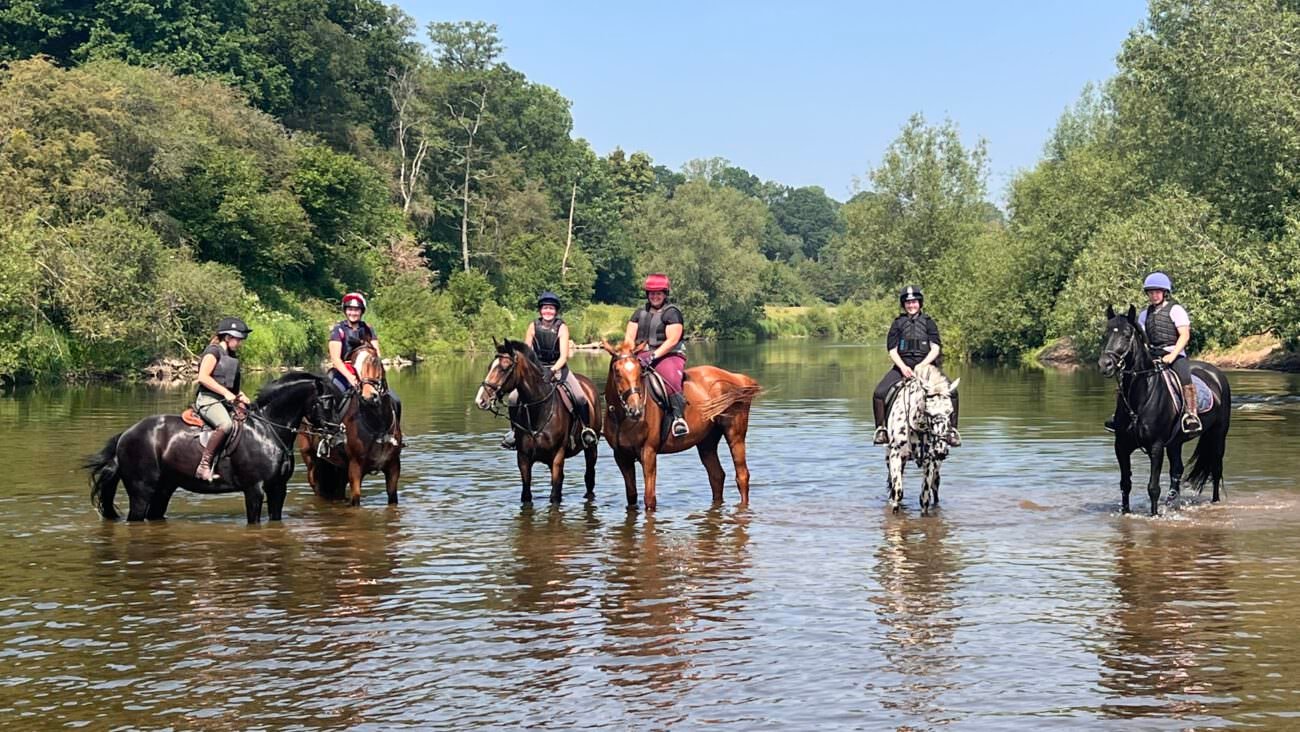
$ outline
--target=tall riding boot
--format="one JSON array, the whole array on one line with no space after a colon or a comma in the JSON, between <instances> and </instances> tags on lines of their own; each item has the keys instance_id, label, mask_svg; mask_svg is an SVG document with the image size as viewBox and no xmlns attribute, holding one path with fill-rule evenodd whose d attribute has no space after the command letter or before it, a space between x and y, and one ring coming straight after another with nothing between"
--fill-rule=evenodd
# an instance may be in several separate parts
<instances>
[{"instance_id":1,"label":"tall riding boot","mask_svg":"<svg viewBox=\"0 0 1300 732\"><path fill-rule=\"evenodd\" d=\"M950 446L959 446L962 444L960 435L958 431L959 399L955 393L951 397L953 409L950 421L950 430L946 440Z\"/></svg>"},{"instance_id":2,"label":"tall riding boot","mask_svg":"<svg viewBox=\"0 0 1300 732\"><path fill-rule=\"evenodd\" d=\"M873 444L880 445L888 443L888 437L885 425L885 399L873 395L873 412L875 423L875 431L873 439Z\"/></svg>"},{"instance_id":3,"label":"tall riding boot","mask_svg":"<svg viewBox=\"0 0 1300 732\"><path fill-rule=\"evenodd\" d=\"M1182 422L1182 427L1184 432L1190 435L1198 434L1202 430L1202 425L1198 415L1196 389L1194 384L1184 384L1182 388L1184 403L1184 414Z\"/></svg>"},{"instance_id":4,"label":"tall riding boot","mask_svg":"<svg viewBox=\"0 0 1300 732\"><path fill-rule=\"evenodd\" d=\"M201 480L210 482L220 477L213 469L213 458L226 438L226 429L219 428L213 430L203 451L201 459L195 471L195 477Z\"/></svg>"},{"instance_id":5,"label":"tall riding boot","mask_svg":"<svg viewBox=\"0 0 1300 732\"><path fill-rule=\"evenodd\" d=\"M672 436L678 438L685 437L689 432L689 428L684 416L684 412L686 405L684 394L680 393L674 393L669 396L669 402L671 406L671 411L673 419L670 429Z\"/></svg>"},{"instance_id":6,"label":"tall riding boot","mask_svg":"<svg viewBox=\"0 0 1300 732\"><path fill-rule=\"evenodd\" d=\"M586 447L591 447L597 444L598 436L591 427L590 407L586 401L575 401L574 411L576 416L582 425L580 436L582 444Z\"/></svg>"}]
</instances>

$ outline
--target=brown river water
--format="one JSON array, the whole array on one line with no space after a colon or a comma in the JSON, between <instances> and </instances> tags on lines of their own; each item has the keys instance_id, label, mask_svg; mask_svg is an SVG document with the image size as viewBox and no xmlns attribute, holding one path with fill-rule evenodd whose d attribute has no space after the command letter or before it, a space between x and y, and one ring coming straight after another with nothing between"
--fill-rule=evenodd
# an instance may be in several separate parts
<instances>
[{"instance_id":1,"label":"brown river water","mask_svg":"<svg viewBox=\"0 0 1300 732\"><path fill-rule=\"evenodd\" d=\"M0 399L3 480L0 502L0 726L17 729L498 729L511 727L641 729L1077 729L1300 728L1300 452L1300 377L1274 373L1230 372L1236 407L1228 446L1226 502L1212 506L1203 498L1157 519L1118 516L1117 468L1101 423L1113 403L1113 386L1095 373L960 365L964 440L945 465L941 511L919 516L919 477L910 473L903 515L887 513L883 451L870 445L870 391L886 364L878 348L796 341L694 347L691 358L752 374L768 389L754 408L750 430L751 504L738 508L729 459L725 504L712 506L706 474L693 452L661 459L658 512L627 512L617 468L603 445L594 503L582 501L580 461L572 461L564 505L520 507L513 455L495 447L505 425L469 403L488 362L482 357L404 370L390 377L405 404L407 442L399 508L387 507L379 475L368 480L360 509L316 501L298 473L281 523L245 526L241 496L176 495L165 523L103 523L91 508L80 459L141 416L181 409L190 393L135 386L98 386L22 392ZM603 381L607 357L582 354L576 368ZM1133 509L1144 513L1148 500L1139 488Z\"/></svg>"}]
</instances>

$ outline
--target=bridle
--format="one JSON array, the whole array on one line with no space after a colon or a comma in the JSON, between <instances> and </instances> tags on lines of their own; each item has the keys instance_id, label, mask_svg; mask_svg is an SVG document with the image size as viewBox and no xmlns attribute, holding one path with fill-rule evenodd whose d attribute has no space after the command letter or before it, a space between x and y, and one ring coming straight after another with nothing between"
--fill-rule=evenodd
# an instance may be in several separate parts
<instances>
[{"instance_id":1,"label":"bridle","mask_svg":"<svg viewBox=\"0 0 1300 732\"><path fill-rule=\"evenodd\" d=\"M628 388L617 393L622 407L625 413L629 408L627 401L629 397L636 395L640 395L644 398L644 392L640 387L641 379L638 379ZM612 363L612 367L617 365L620 361L627 360L634 360L640 362L635 354L625 353L614 356Z\"/></svg>"},{"instance_id":2,"label":"bridle","mask_svg":"<svg viewBox=\"0 0 1300 732\"><path fill-rule=\"evenodd\" d=\"M542 430L532 428L532 408L548 402L555 396L558 387L552 382L543 378L543 382L549 386L549 391L543 396L533 401L516 404L516 408L521 408L530 426L520 425L509 417L508 409L504 415L498 408L504 403L510 390L504 388L511 377L517 378L516 371L518 356L502 353L498 353L487 375L480 383L481 388L487 390L490 401L488 410L497 417L505 416L513 427L524 431L535 438ZM505 374L498 384L491 383L488 379L495 370ZM549 418L545 419L537 419L543 427L549 422ZM508 365L503 365L501 361L506 361Z\"/></svg>"}]
</instances>

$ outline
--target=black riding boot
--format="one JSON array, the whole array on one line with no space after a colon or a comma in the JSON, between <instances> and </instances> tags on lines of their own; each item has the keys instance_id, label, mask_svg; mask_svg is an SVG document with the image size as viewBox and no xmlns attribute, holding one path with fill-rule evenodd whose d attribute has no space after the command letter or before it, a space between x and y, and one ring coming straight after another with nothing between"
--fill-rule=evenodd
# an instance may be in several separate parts
<instances>
[{"instance_id":1,"label":"black riding boot","mask_svg":"<svg viewBox=\"0 0 1300 732\"><path fill-rule=\"evenodd\" d=\"M669 396L669 402L671 407L672 421L670 432L673 437L681 438L686 436L689 432L689 428L684 417L684 412L686 405L684 394L680 393L674 393Z\"/></svg>"},{"instance_id":2,"label":"black riding boot","mask_svg":"<svg viewBox=\"0 0 1300 732\"><path fill-rule=\"evenodd\" d=\"M210 434L208 443L204 447L201 459L195 471L195 478L210 482L220 477L214 470L212 465L214 456L220 448L226 437L226 429L216 428Z\"/></svg>"},{"instance_id":3,"label":"black riding boot","mask_svg":"<svg viewBox=\"0 0 1300 732\"><path fill-rule=\"evenodd\" d=\"M873 396L873 414L876 428L873 439L873 444L879 445L888 443L888 437L885 425L885 400L879 397Z\"/></svg>"},{"instance_id":4,"label":"black riding boot","mask_svg":"<svg viewBox=\"0 0 1300 732\"><path fill-rule=\"evenodd\" d=\"M598 440L598 436L591 427L590 406L584 401L575 401L574 410L576 416L582 424L580 435L581 442L586 447L591 447L597 444Z\"/></svg>"}]
</instances>

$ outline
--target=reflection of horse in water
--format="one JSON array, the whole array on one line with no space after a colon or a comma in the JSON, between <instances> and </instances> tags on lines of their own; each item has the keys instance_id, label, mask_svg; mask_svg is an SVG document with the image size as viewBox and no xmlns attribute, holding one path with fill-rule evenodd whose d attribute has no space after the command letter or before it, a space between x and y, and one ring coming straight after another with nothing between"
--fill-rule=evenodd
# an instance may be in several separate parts
<instances>
[{"instance_id":1,"label":"reflection of horse in water","mask_svg":"<svg viewBox=\"0 0 1300 732\"><path fill-rule=\"evenodd\" d=\"M871 598L880 622L887 630L878 650L890 661L886 672L894 678L879 683L890 691L883 695L883 707L936 724L943 723L952 711L939 701L941 695L955 684L952 679L958 671L958 650L952 640L959 620L955 613L957 603L953 596L959 568L959 556L945 544L948 524L939 516L917 519L895 516L885 519L883 538L876 552L875 578L881 591Z\"/></svg>"},{"instance_id":2,"label":"reflection of horse in water","mask_svg":"<svg viewBox=\"0 0 1300 732\"><path fill-rule=\"evenodd\" d=\"M744 641L747 628L739 628L735 623L749 597L748 514L744 511L724 512L719 505L688 520L697 524L693 536L656 525L654 515L629 513L611 537L611 563L606 574L607 592L601 596L601 612L605 619L607 634L615 639L604 651L617 659L628 658L628 663L609 662L602 666L616 686L669 691L688 681L693 672L692 653L708 651L713 633L724 643Z\"/></svg>"},{"instance_id":3,"label":"reflection of horse in water","mask_svg":"<svg viewBox=\"0 0 1300 732\"><path fill-rule=\"evenodd\" d=\"M1232 588L1235 560L1224 528L1119 521L1118 534L1112 541L1116 558L1114 580L1119 601L1100 626L1103 636L1098 654L1103 666L1100 684L1117 698L1102 708L1108 716L1131 718L1210 714L1229 711L1243 686L1217 645L1237 630L1235 593Z\"/></svg>"},{"instance_id":4,"label":"reflection of horse in water","mask_svg":"<svg viewBox=\"0 0 1300 732\"><path fill-rule=\"evenodd\" d=\"M521 632L513 639L530 643L536 633L546 633L553 639L558 635L562 640L573 625L563 619L563 614L571 612L587 602L585 587L576 584L587 575L601 523L594 503L587 502L579 509L566 510L553 504L539 511L524 505L517 518L511 537L512 554L509 558L508 571L510 577L508 607L513 612L496 621L498 626ZM558 644L542 651L542 658L560 657L568 652Z\"/></svg>"}]
</instances>

